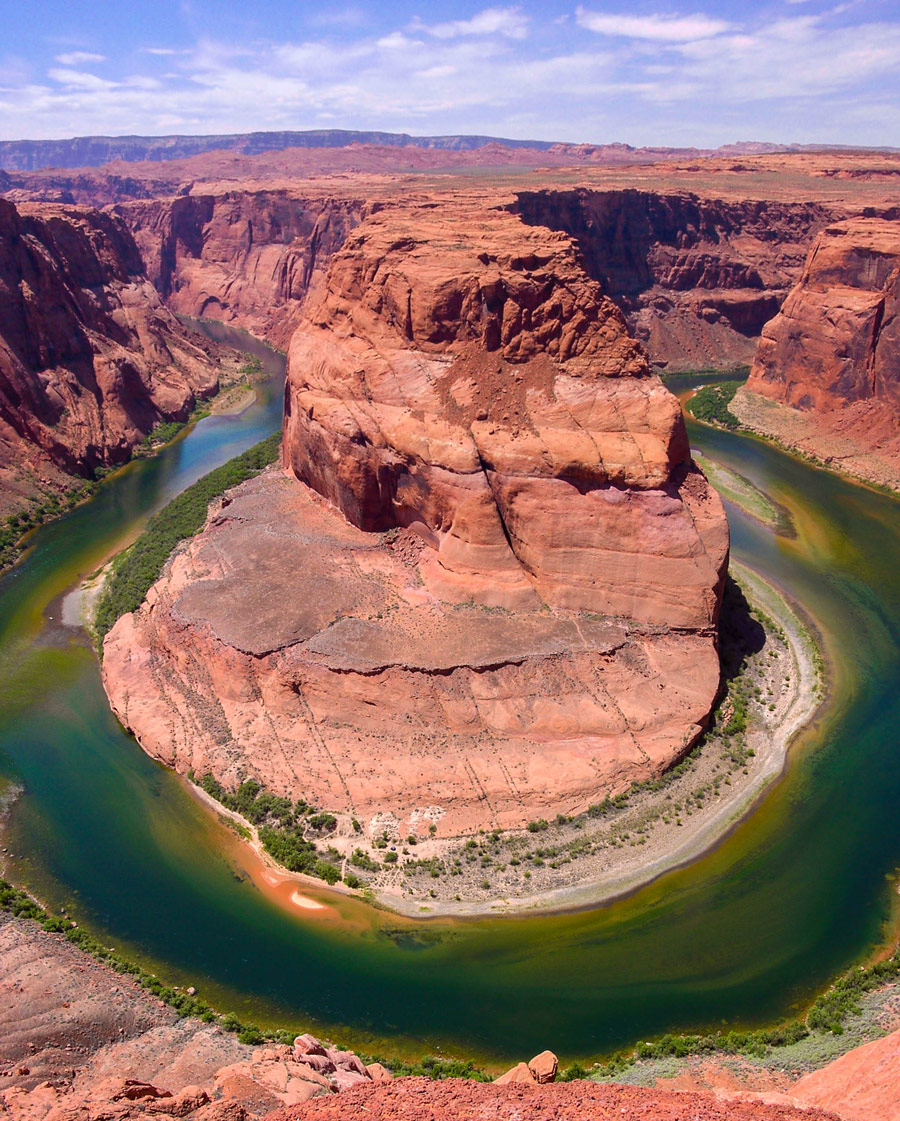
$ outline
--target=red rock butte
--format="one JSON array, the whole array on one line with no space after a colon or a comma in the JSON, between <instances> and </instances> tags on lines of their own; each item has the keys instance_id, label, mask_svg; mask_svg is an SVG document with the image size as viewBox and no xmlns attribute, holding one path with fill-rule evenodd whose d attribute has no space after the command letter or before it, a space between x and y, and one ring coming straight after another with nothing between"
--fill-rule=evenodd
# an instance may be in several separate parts
<instances>
[{"instance_id":1,"label":"red rock butte","mask_svg":"<svg viewBox=\"0 0 900 1121\"><path fill-rule=\"evenodd\" d=\"M229 787L250 774L274 791L354 814L369 828L415 833L435 822L442 834L521 825L542 813L575 811L660 772L684 754L708 718L720 682L715 627L729 550L722 503L691 460L680 407L652 372L619 311L587 273L571 238L498 209L450 201L377 207L349 236L308 298L291 344L285 397L284 462L291 478L272 471L230 493L200 535L177 553L137 614L122 618L104 642L104 678L114 709L150 753L183 772L212 773Z\"/></svg>"}]
</instances>

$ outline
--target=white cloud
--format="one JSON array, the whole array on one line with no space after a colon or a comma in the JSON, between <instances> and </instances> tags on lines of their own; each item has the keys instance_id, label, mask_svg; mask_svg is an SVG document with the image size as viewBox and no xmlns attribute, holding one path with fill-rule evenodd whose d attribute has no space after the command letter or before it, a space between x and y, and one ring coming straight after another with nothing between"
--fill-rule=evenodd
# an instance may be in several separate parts
<instances>
[{"instance_id":1,"label":"white cloud","mask_svg":"<svg viewBox=\"0 0 900 1121\"><path fill-rule=\"evenodd\" d=\"M55 56L55 61L65 66L77 66L85 63L98 62L102 62L106 60L106 55L83 51L74 51Z\"/></svg>"},{"instance_id":2,"label":"white cloud","mask_svg":"<svg viewBox=\"0 0 900 1121\"><path fill-rule=\"evenodd\" d=\"M528 20L517 7L495 7L483 10L468 20L454 20L431 25L427 25L418 20L413 23L414 30L420 30L440 39L450 39L462 36L478 36L501 35L514 39L524 39L528 33Z\"/></svg>"},{"instance_id":3,"label":"white cloud","mask_svg":"<svg viewBox=\"0 0 900 1121\"><path fill-rule=\"evenodd\" d=\"M116 83L108 81L87 72L76 71L69 69L53 68L48 71L48 76L54 81L68 87L86 90L101 90L114 88Z\"/></svg>"},{"instance_id":4,"label":"white cloud","mask_svg":"<svg viewBox=\"0 0 900 1121\"><path fill-rule=\"evenodd\" d=\"M683 42L713 38L732 28L730 23L701 14L686 16L654 15L638 16L596 13L579 6L575 12L578 25L601 35L670 42Z\"/></svg>"},{"instance_id":5,"label":"white cloud","mask_svg":"<svg viewBox=\"0 0 900 1121\"><path fill-rule=\"evenodd\" d=\"M90 133L203 132L337 127L432 133L464 132L600 142L623 140L638 144L713 144L741 137L781 140L805 139L900 144L900 100L895 77L900 68L900 18L847 25L847 16L784 5L776 19L751 8L732 24L684 9L640 15L614 15L580 6L565 25L547 24L540 35L524 36L527 18L516 7L486 7L471 18L433 24L381 25L378 33L320 33L289 42L198 40L187 49L144 47L144 65L108 59L99 78L88 64L55 66L41 83L27 66L0 63L0 135L43 137Z\"/></svg>"}]
</instances>

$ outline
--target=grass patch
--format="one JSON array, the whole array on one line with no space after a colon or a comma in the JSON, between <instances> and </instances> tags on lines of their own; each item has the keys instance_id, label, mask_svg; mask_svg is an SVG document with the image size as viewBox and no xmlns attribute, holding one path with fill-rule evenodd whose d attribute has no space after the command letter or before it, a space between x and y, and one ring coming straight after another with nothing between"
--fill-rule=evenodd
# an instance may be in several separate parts
<instances>
[{"instance_id":1,"label":"grass patch","mask_svg":"<svg viewBox=\"0 0 900 1121\"><path fill-rule=\"evenodd\" d=\"M697 419L706 423L717 424L728 429L733 430L740 427L740 420L731 412L729 407L740 384L736 381L729 381L705 386L699 389L686 403L687 410Z\"/></svg>"},{"instance_id":2,"label":"grass patch","mask_svg":"<svg viewBox=\"0 0 900 1121\"><path fill-rule=\"evenodd\" d=\"M233 794L229 792L209 773L199 778L190 773L189 778L208 794L226 808L241 815L257 827L259 839L267 853L288 870L316 877L332 885L341 880L339 868L340 857L330 850L323 857L314 841L306 835L311 832L317 837L333 832L337 822L332 814L319 813L302 799L293 804L290 799L272 794L254 779L246 779Z\"/></svg>"},{"instance_id":3,"label":"grass patch","mask_svg":"<svg viewBox=\"0 0 900 1121\"><path fill-rule=\"evenodd\" d=\"M157 580L168 557L181 541L197 533L206 520L209 503L228 489L256 475L276 459L280 443L280 433L276 433L209 473L177 496L149 520L146 529L134 544L116 559L98 604L95 619L95 629L98 640L102 640L121 615L138 609L151 585Z\"/></svg>"}]
</instances>

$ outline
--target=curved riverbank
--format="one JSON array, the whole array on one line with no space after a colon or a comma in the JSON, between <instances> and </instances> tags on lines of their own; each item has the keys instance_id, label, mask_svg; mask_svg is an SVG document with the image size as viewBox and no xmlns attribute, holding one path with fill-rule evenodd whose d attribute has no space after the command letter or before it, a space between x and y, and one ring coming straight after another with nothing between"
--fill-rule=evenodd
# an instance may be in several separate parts
<instances>
[{"instance_id":1,"label":"curved riverbank","mask_svg":"<svg viewBox=\"0 0 900 1121\"><path fill-rule=\"evenodd\" d=\"M303 911L310 918L341 921L333 903L341 896L371 901L398 915L416 919L465 918L577 910L605 904L635 892L673 869L681 868L718 845L752 811L772 782L783 773L789 748L797 733L814 719L824 703L823 658L812 628L782 592L742 565L731 566L754 608L766 621L767 642L754 656L762 670L751 689L782 684L777 699L755 704L744 752L736 766L723 750L722 736L710 735L671 778L634 792L621 807L604 815L599 823L587 815L561 825L546 823L539 837L524 831L491 841L495 853L505 841L528 842L565 851L562 835L575 840L579 855L592 842L595 854L570 858L556 869L540 856L533 870L517 892L484 899L458 897L465 888L461 876L436 882L429 874L424 886L400 889L406 869L449 862L474 851L481 859L488 842L466 838L420 841L412 853L407 848L398 863L381 866L377 847L368 852L373 864L383 868L360 896L343 885L327 886L319 879L287 870L265 852L254 824L221 804L193 783L190 791L210 812L235 824L240 840L230 855L261 892L289 912ZM327 842L345 853L344 868L362 840L347 824L346 837L330 836ZM477 863L479 880L486 865Z\"/></svg>"},{"instance_id":2,"label":"curved riverbank","mask_svg":"<svg viewBox=\"0 0 900 1121\"><path fill-rule=\"evenodd\" d=\"M180 780L148 759L110 716L92 652L56 623L57 598L179 489L277 428L281 402L276 385L267 414L256 405L238 419L210 417L156 459L139 462L102 487L91 503L39 531L27 559L0 583L0 648L8 671L0 682L0 770L27 788L12 810L7 839L11 875L56 911L63 906L85 928L178 985L197 985L215 1007L234 1011L244 1023L316 1030L364 1050L444 1051L500 1060L533 1053L550 1044L565 1057L595 1057L665 1033L755 1027L797 1015L827 984L887 941L900 850L895 827L900 781L895 729L900 721L900 656L895 639L900 619L900 522L896 500L815 469L762 441L689 423L691 442L787 509L797 534L787 538L730 506L734 556L800 601L820 625L831 664L828 711L789 753L785 778L771 785L755 811L711 852L617 903L578 912L426 923L381 912L347 896L330 895L339 911L358 914L359 924L306 921L311 912L277 906L223 858L225 827L187 795Z\"/></svg>"}]
</instances>

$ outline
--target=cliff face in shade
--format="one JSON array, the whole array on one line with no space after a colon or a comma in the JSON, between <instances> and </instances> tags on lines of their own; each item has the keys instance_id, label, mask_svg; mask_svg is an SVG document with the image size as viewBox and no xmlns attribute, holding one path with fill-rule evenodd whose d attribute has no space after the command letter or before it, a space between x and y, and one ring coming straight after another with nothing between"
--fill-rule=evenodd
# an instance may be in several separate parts
<instances>
[{"instance_id":1,"label":"cliff face in shade","mask_svg":"<svg viewBox=\"0 0 900 1121\"><path fill-rule=\"evenodd\" d=\"M84 473L97 466L125 461L131 448L160 420L185 419L199 396L208 395L217 387L214 365L163 303L145 275L135 242L121 220L99 211L51 205L25 204L18 209L0 200L0 468L9 479L23 471Z\"/></svg>"},{"instance_id":2,"label":"cliff face in shade","mask_svg":"<svg viewBox=\"0 0 900 1121\"><path fill-rule=\"evenodd\" d=\"M856 474L891 487L900 486L900 221L873 218L858 218L829 225L816 239L800 281L791 292L778 315L765 327L750 377L734 406L746 424Z\"/></svg>"},{"instance_id":3,"label":"cliff face in shade","mask_svg":"<svg viewBox=\"0 0 900 1121\"><path fill-rule=\"evenodd\" d=\"M211 773L228 786L251 773L275 791L355 814L374 835L387 825L403 837L436 821L441 834L521 825L537 815L573 811L661 771L682 755L706 721L719 684L714 631L728 547L727 526L719 499L690 461L681 414L625 328L621 314L587 276L569 237L526 226L504 211L442 207L385 209L365 220L334 259L290 346L283 454L294 480L273 471L235 490L200 535L173 559L137 614L122 617L104 641L104 681L114 709L148 752L182 772Z\"/></svg>"},{"instance_id":4,"label":"cliff face in shade","mask_svg":"<svg viewBox=\"0 0 900 1121\"><path fill-rule=\"evenodd\" d=\"M525 221L566 231L577 239L590 273L624 310L630 327L654 361L673 369L750 363L763 326L774 316L793 282L799 277L810 241L829 218L829 211L817 203L792 203L752 200L728 201L689 194L635 189L602 191L583 189L520 192L515 208Z\"/></svg>"},{"instance_id":5,"label":"cliff face in shade","mask_svg":"<svg viewBox=\"0 0 900 1121\"><path fill-rule=\"evenodd\" d=\"M289 190L236 192L127 203L112 209L125 220L139 247L148 276L170 308L179 314L216 319L244 328L284 348L299 320L299 302L367 207L355 200L299 196Z\"/></svg>"}]
</instances>

